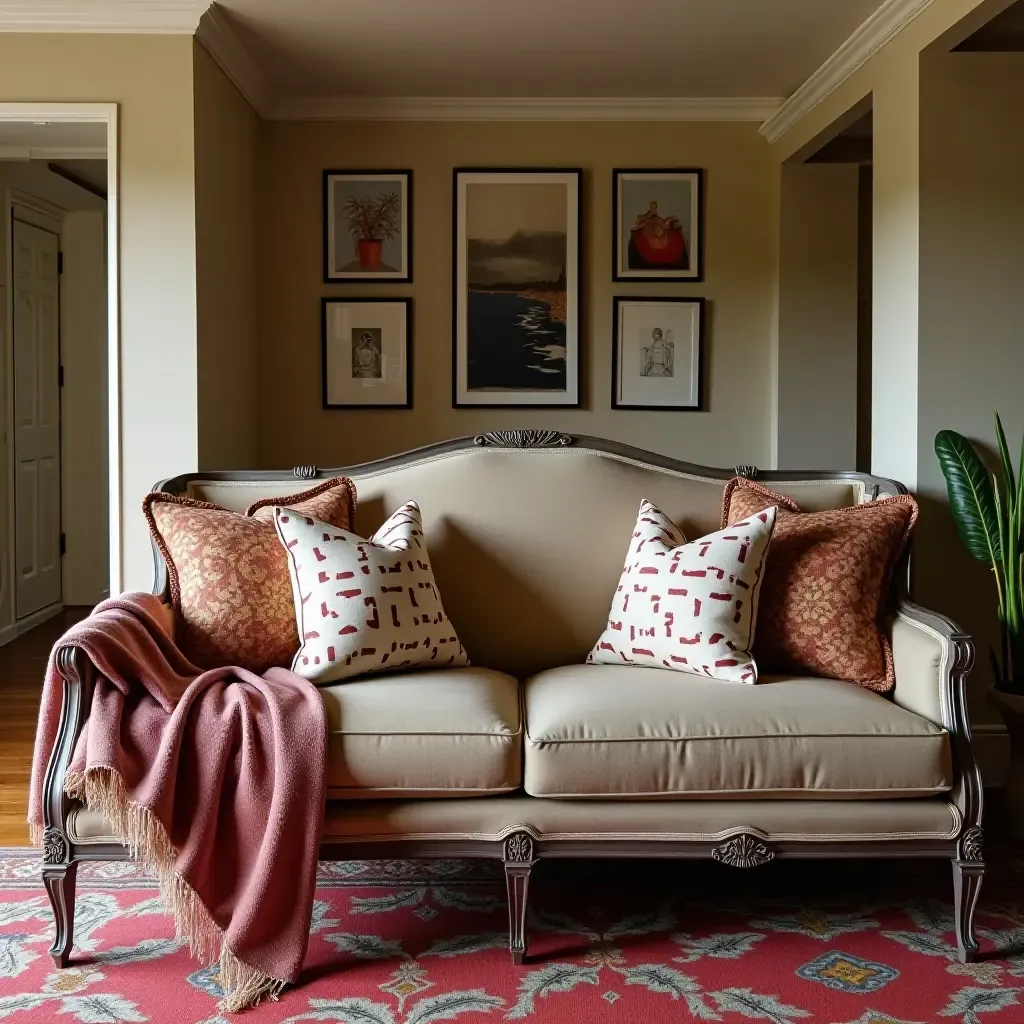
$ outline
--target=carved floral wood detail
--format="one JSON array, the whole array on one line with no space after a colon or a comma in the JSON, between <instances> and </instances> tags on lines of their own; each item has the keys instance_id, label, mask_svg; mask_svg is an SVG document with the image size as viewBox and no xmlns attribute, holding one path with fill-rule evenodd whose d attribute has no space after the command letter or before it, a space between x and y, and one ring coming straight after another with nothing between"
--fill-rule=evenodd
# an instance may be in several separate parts
<instances>
[{"instance_id":1,"label":"carved floral wood detail","mask_svg":"<svg viewBox=\"0 0 1024 1024\"><path fill-rule=\"evenodd\" d=\"M516 832L506 838L504 846L504 860L512 862L528 862L533 860L533 839L525 832Z\"/></svg>"},{"instance_id":2,"label":"carved floral wood detail","mask_svg":"<svg viewBox=\"0 0 1024 1024\"><path fill-rule=\"evenodd\" d=\"M509 430L488 432L474 436L474 443L479 446L520 448L543 447L564 447L573 444L573 438L569 435L555 430Z\"/></svg>"},{"instance_id":3,"label":"carved floral wood detail","mask_svg":"<svg viewBox=\"0 0 1024 1024\"><path fill-rule=\"evenodd\" d=\"M64 834L58 829L52 826L46 828L44 832L42 850L43 864L57 864L64 863L67 859L68 846Z\"/></svg>"},{"instance_id":4,"label":"carved floral wood detail","mask_svg":"<svg viewBox=\"0 0 1024 1024\"><path fill-rule=\"evenodd\" d=\"M981 827L971 826L964 831L961 838L961 850L963 859L971 861L983 861L983 833Z\"/></svg>"},{"instance_id":5,"label":"carved floral wood detail","mask_svg":"<svg viewBox=\"0 0 1024 1024\"><path fill-rule=\"evenodd\" d=\"M711 853L712 858L727 865L740 868L750 868L765 865L775 858L775 854L767 845L754 835L743 833L716 846Z\"/></svg>"}]
</instances>

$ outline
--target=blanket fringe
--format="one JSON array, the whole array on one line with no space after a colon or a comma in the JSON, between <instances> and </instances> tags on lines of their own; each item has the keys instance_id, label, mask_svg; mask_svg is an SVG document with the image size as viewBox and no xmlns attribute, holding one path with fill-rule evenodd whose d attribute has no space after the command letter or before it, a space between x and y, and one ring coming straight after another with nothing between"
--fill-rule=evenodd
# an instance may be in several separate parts
<instances>
[{"instance_id":1,"label":"blanket fringe","mask_svg":"<svg viewBox=\"0 0 1024 1024\"><path fill-rule=\"evenodd\" d=\"M219 982L224 994L217 1008L226 1012L235 1012L255 1006L264 998L277 999L287 982L270 976L238 959L225 942L223 933L191 886L174 868L175 851L162 824L149 809L131 800L119 772L107 767L92 767L83 772L67 771L65 778L65 792L69 797L83 801L89 808L102 814L118 837L128 846L133 856L158 877L161 900L174 916L176 937L185 941L195 957L205 964L219 963Z\"/></svg>"}]
</instances>

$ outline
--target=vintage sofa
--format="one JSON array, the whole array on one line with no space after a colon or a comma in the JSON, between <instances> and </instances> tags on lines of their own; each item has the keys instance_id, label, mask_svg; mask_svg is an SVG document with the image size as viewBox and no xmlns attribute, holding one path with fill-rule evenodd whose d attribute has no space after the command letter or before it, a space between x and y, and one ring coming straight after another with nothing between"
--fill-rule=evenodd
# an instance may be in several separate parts
<instances>
[{"instance_id":1,"label":"vintage sofa","mask_svg":"<svg viewBox=\"0 0 1024 1024\"><path fill-rule=\"evenodd\" d=\"M384 676L321 688L329 722L328 801L320 856L329 859L436 857L496 858L503 862L507 881L512 959L520 963L526 951L527 890L532 867L542 858L711 858L736 868L753 868L778 858L947 857L952 861L957 942L964 961L978 951L972 921L982 876L982 788L972 749L963 687L973 660L972 642L952 622L907 600L905 565L898 574L891 629L897 683L891 699L837 680L769 677L754 688L633 666L583 666L584 659L603 628L641 499L649 497L693 538L718 528L723 484L735 471L702 468L612 442L550 431L501 431L445 442L387 459L338 470L196 473L164 481L158 488L242 510L256 499L306 488L309 480L346 473L358 484L360 532L367 534L410 497L422 506L429 551L446 609L476 669ZM61 783L89 700L90 668L73 648L58 652L65 693L60 735L46 775L43 875L55 911L56 937L50 954L63 966L72 947L76 865L128 856L99 815L64 797ZM806 509L841 507L904 491L893 481L856 473L767 472L736 467L796 499ZM156 592L164 590L166 570L156 554Z\"/></svg>"}]
</instances>

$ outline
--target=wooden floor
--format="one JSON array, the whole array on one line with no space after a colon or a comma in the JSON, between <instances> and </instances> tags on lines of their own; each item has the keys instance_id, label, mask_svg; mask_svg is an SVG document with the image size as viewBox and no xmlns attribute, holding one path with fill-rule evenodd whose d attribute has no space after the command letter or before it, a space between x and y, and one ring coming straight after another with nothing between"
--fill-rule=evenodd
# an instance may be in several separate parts
<instances>
[{"instance_id":1,"label":"wooden floor","mask_svg":"<svg viewBox=\"0 0 1024 1024\"><path fill-rule=\"evenodd\" d=\"M69 609L0 648L0 846L28 845L29 841L27 823L27 799L33 744L42 683L50 650L67 628L87 614L88 609Z\"/></svg>"}]
</instances>

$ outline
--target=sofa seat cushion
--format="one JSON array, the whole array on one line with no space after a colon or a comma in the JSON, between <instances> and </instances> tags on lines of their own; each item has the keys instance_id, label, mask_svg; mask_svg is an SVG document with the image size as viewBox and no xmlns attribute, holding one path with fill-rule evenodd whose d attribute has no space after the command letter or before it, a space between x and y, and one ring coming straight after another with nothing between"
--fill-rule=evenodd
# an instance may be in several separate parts
<instances>
[{"instance_id":1,"label":"sofa seat cushion","mask_svg":"<svg viewBox=\"0 0 1024 1024\"><path fill-rule=\"evenodd\" d=\"M522 723L518 683L513 677L481 667L404 672L318 687L326 710L328 736L327 790L330 798L393 798L475 796L508 792L520 788L522 775Z\"/></svg>"},{"instance_id":2,"label":"sofa seat cushion","mask_svg":"<svg viewBox=\"0 0 1024 1024\"><path fill-rule=\"evenodd\" d=\"M953 780L948 735L942 728L897 706L879 694L840 681L809 677L764 676L756 687L731 687L687 673L625 665L564 667L539 674L525 683L525 790L532 796L588 798L754 798L843 799L926 796L947 791Z\"/></svg>"}]
</instances>

